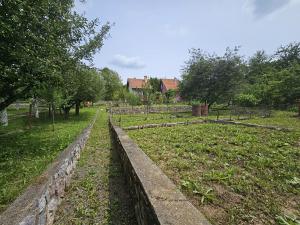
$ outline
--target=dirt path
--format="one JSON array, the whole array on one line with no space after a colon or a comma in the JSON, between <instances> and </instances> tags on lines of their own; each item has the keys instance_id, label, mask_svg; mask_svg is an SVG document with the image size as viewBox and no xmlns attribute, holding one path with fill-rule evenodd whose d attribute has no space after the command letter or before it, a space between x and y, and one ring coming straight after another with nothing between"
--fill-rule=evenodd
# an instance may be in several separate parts
<instances>
[{"instance_id":1,"label":"dirt path","mask_svg":"<svg viewBox=\"0 0 300 225\"><path fill-rule=\"evenodd\" d=\"M72 225L70 224L83 225L133 225L137 224L134 215L134 211L129 194L122 172L120 163L116 154L113 149L111 149L107 115L103 110L99 114L87 144L82 154L81 158L73 176L71 185L56 214L54 225Z\"/></svg>"}]
</instances>

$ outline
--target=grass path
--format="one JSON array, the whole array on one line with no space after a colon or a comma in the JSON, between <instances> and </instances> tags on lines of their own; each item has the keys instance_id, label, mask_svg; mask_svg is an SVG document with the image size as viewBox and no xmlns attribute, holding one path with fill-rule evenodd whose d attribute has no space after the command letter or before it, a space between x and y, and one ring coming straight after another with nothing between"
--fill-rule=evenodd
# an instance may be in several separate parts
<instances>
[{"instance_id":1,"label":"grass path","mask_svg":"<svg viewBox=\"0 0 300 225\"><path fill-rule=\"evenodd\" d=\"M81 158L73 176L71 185L56 214L54 225L82 224L105 225L133 225L137 224L135 220L134 211L125 182L122 172L120 163L116 154L111 147L110 137L108 123L108 116L103 110L99 114Z\"/></svg>"}]
</instances>

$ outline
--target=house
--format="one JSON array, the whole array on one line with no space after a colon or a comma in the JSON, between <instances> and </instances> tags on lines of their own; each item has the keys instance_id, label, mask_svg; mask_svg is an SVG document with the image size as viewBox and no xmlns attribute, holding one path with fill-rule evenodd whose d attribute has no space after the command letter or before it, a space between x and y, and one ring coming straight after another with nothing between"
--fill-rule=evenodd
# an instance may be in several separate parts
<instances>
[{"instance_id":1,"label":"house","mask_svg":"<svg viewBox=\"0 0 300 225\"><path fill-rule=\"evenodd\" d=\"M174 79L161 79L161 90L162 94L165 94L167 91L172 90L176 91L176 98L175 96L176 101L180 101L181 100L178 89L179 89L179 79L178 81L175 77Z\"/></svg>"},{"instance_id":2,"label":"house","mask_svg":"<svg viewBox=\"0 0 300 225\"><path fill-rule=\"evenodd\" d=\"M127 81L127 87L129 91L129 92L134 93L140 96L143 96L143 90L149 80L147 76L144 76L144 79L128 78ZM179 86L179 80L175 78L173 79L161 79L160 82L160 89L162 94L164 94L168 91L171 90L175 90L176 92L176 98L175 96L176 101L180 101L180 98L178 90Z\"/></svg>"},{"instance_id":3,"label":"house","mask_svg":"<svg viewBox=\"0 0 300 225\"><path fill-rule=\"evenodd\" d=\"M148 80L147 76L144 76L144 79L128 78L127 83L127 87L129 91L129 92L134 93L140 95L144 94L143 93L143 89L148 81Z\"/></svg>"},{"instance_id":4,"label":"house","mask_svg":"<svg viewBox=\"0 0 300 225\"><path fill-rule=\"evenodd\" d=\"M179 82L176 78L172 79L161 79L161 91L163 94L167 92L169 90L178 90Z\"/></svg>"}]
</instances>

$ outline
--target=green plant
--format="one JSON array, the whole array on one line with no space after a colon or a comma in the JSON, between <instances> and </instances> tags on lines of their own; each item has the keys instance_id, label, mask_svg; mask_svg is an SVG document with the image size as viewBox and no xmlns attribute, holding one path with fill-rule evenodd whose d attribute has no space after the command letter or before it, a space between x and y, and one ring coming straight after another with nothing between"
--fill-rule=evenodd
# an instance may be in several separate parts
<instances>
[{"instance_id":1,"label":"green plant","mask_svg":"<svg viewBox=\"0 0 300 225\"><path fill-rule=\"evenodd\" d=\"M190 104L193 106L195 106L203 104L203 101L197 100L194 100L190 101Z\"/></svg>"},{"instance_id":2,"label":"green plant","mask_svg":"<svg viewBox=\"0 0 300 225\"><path fill-rule=\"evenodd\" d=\"M299 220L295 217L287 216L289 215L286 215L282 216L277 216L276 218L276 222L277 220L278 224L283 225L298 225L300 224L300 220Z\"/></svg>"},{"instance_id":3,"label":"green plant","mask_svg":"<svg viewBox=\"0 0 300 225\"><path fill-rule=\"evenodd\" d=\"M236 104L238 104L240 106L248 107L252 107L257 105L259 101L253 94L238 94L240 95L236 96L235 100Z\"/></svg>"}]
</instances>

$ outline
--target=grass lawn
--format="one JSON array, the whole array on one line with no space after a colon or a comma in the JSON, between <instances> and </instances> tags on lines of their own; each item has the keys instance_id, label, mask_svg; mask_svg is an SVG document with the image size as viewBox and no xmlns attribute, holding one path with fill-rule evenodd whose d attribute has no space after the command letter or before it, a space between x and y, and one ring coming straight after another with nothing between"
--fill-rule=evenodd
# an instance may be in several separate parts
<instances>
[{"instance_id":1,"label":"grass lawn","mask_svg":"<svg viewBox=\"0 0 300 225\"><path fill-rule=\"evenodd\" d=\"M298 131L290 132L277 131L259 128L253 128L230 125L208 124L193 125L128 131L129 134L138 144L178 186L194 204L215 224L300 224L292 220L300 216L300 136ZM272 124L271 120L260 119Z\"/></svg>"},{"instance_id":2,"label":"grass lawn","mask_svg":"<svg viewBox=\"0 0 300 225\"><path fill-rule=\"evenodd\" d=\"M297 113L293 112L279 111L274 111L272 114L272 116L268 118L260 118L256 117L252 119L246 120L244 121L246 122L258 124L264 124L277 126L281 127L292 128L296 130L300 130L300 117L297 117Z\"/></svg>"},{"instance_id":3,"label":"grass lawn","mask_svg":"<svg viewBox=\"0 0 300 225\"><path fill-rule=\"evenodd\" d=\"M186 112L187 113L159 113L143 114L121 115L114 115L113 117L115 124L120 125L123 127L133 126L140 125L156 123L162 123L181 122L198 120L205 119L217 119L217 116L213 113L206 117L196 117L192 116L191 111L190 113ZM267 118L260 117L254 116L250 119L237 120L237 116L232 116L232 119L240 122L251 123L266 125L271 125L288 128L292 128L300 131L300 118L295 116L298 114L294 112L282 111L273 111L271 117ZM218 119L229 119L230 116L227 114L221 114Z\"/></svg>"},{"instance_id":4,"label":"grass lawn","mask_svg":"<svg viewBox=\"0 0 300 225\"><path fill-rule=\"evenodd\" d=\"M141 114L121 115L114 115L113 117L115 124L120 125L123 127L133 126L140 125L148 124L161 123L165 123L178 122L187 121L200 120L204 118L202 117L195 117L190 114L192 113L151 113L149 114Z\"/></svg>"},{"instance_id":5,"label":"grass lawn","mask_svg":"<svg viewBox=\"0 0 300 225\"><path fill-rule=\"evenodd\" d=\"M32 129L26 128L26 117L19 117L9 122L9 127L1 127L0 132L0 211L1 213L30 183L34 182L35 178L43 172L47 167L58 155L62 150L66 148L85 127L89 124L96 112L96 108L85 108L80 111L80 116L76 117L72 112L68 120L65 120L57 114L55 124L55 132L52 131L52 122L47 118L47 114L41 114L39 119L32 119Z\"/></svg>"}]
</instances>

